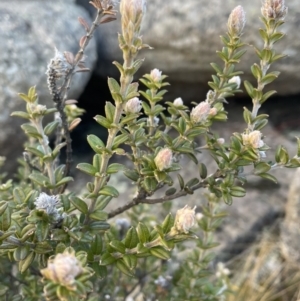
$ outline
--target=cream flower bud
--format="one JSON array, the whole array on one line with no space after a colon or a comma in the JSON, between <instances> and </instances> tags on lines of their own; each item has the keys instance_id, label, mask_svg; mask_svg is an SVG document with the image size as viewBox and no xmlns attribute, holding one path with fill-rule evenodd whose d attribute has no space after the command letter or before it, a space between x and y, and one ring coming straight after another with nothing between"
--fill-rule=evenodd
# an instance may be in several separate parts
<instances>
[{"instance_id":1,"label":"cream flower bud","mask_svg":"<svg viewBox=\"0 0 300 301\"><path fill-rule=\"evenodd\" d=\"M155 68L156 69L154 69L150 72L150 76L153 81L157 83L159 83L161 80L162 75L162 71L159 70Z\"/></svg>"},{"instance_id":2,"label":"cream flower bud","mask_svg":"<svg viewBox=\"0 0 300 301\"><path fill-rule=\"evenodd\" d=\"M80 263L77 258L73 254L69 253L62 253L64 254L58 253L53 259L49 259L48 263L47 268L41 270L42 275L46 278L63 286L70 288L74 285L75 278L82 273L83 270Z\"/></svg>"},{"instance_id":3,"label":"cream flower bud","mask_svg":"<svg viewBox=\"0 0 300 301\"><path fill-rule=\"evenodd\" d=\"M194 108L193 108L190 115L191 119L194 123L198 123L206 121L207 118L210 112L211 108L210 104L208 102L204 102L204 101L200 103Z\"/></svg>"},{"instance_id":4,"label":"cream flower bud","mask_svg":"<svg viewBox=\"0 0 300 301\"><path fill-rule=\"evenodd\" d=\"M187 205L183 208L178 210L176 214L174 225L175 229L179 232L177 233L188 233L191 227L193 227L196 221L195 211L196 207L196 206L192 209L188 206Z\"/></svg>"},{"instance_id":5,"label":"cream flower bud","mask_svg":"<svg viewBox=\"0 0 300 301\"><path fill-rule=\"evenodd\" d=\"M273 19L277 20L284 19L287 13L287 8L285 5L285 1L283 0L265 0L263 3L261 10L262 15L267 19Z\"/></svg>"},{"instance_id":6,"label":"cream flower bud","mask_svg":"<svg viewBox=\"0 0 300 301\"><path fill-rule=\"evenodd\" d=\"M161 171L166 169L170 167L172 163L173 158L172 153L172 151L168 148L164 148L159 151L154 160L156 167Z\"/></svg>"},{"instance_id":7,"label":"cream flower bud","mask_svg":"<svg viewBox=\"0 0 300 301\"><path fill-rule=\"evenodd\" d=\"M214 106L213 108L211 108L209 112L209 116L213 117L214 116L216 115L218 111L217 110Z\"/></svg>"},{"instance_id":8,"label":"cream flower bud","mask_svg":"<svg viewBox=\"0 0 300 301\"><path fill-rule=\"evenodd\" d=\"M257 149L263 146L264 144L265 143L261 140L262 134L260 131L256 130L252 132L251 132L248 134L242 134L242 137L243 143L245 146L249 145L255 149Z\"/></svg>"},{"instance_id":9,"label":"cream flower bud","mask_svg":"<svg viewBox=\"0 0 300 301\"><path fill-rule=\"evenodd\" d=\"M230 271L229 269L225 267L224 263L220 262L217 264L217 268L216 277L218 278L222 278L226 276L230 275Z\"/></svg>"},{"instance_id":10,"label":"cream flower bud","mask_svg":"<svg viewBox=\"0 0 300 301\"><path fill-rule=\"evenodd\" d=\"M124 111L128 113L136 113L140 112L140 111L142 107L141 105L141 101L136 97L133 98L127 101L127 103L125 105Z\"/></svg>"},{"instance_id":11,"label":"cream flower bud","mask_svg":"<svg viewBox=\"0 0 300 301\"><path fill-rule=\"evenodd\" d=\"M242 33L245 23L245 13L242 7L240 5L235 8L232 11L229 17L227 25L229 34L230 34L233 36L239 37Z\"/></svg>"},{"instance_id":12,"label":"cream flower bud","mask_svg":"<svg viewBox=\"0 0 300 301\"><path fill-rule=\"evenodd\" d=\"M219 145L223 145L225 143L225 139L223 138L219 138L218 137L217 142Z\"/></svg>"},{"instance_id":13,"label":"cream flower bud","mask_svg":"<svg viewBox=\"0 0 300 301\"><path fill-rule=\"evenodd\" d=\"M182 106L183 105L183 101L181 97L177 98L176 98L173 103L175 106Z\"/></svg>"},{"instance_id":14,"label":"cream flower bud","mask_svg":"<svg viewBox=\"0 0 300 301\"><path fill-rule=\"evenodd\" d=\"M33 104L32 113L34 113L42 115L47 111L47 107L44 105L37 104L39 105L37 105Z\"/></svg>"},{"instance_id":15,"label":"cream flower bud","mask_svg":"<svg viewBox=\"0 0 300 301\"><path fill-rule=\"evenodd\" d=\"M235 76L231 78L228 82L228 83L232 83L236 84L236 89L239 89L241 82L241 78L239 76Z\"/></svg>"},{"instance_id":16,"label":"cream flower bud","mask_svg":"<svg viewBox=\"0 0 300 301\"><path fill-rule=\"evenodd\" d=\"M127 28L128 30L129 23L133 24L134 30L137 34L139 32L140 24L141 26L142 19L146 11L146 0L121 0L120 7L120 12L122 16L122 26L123 30Z\"/></svg>"}]
</instances>

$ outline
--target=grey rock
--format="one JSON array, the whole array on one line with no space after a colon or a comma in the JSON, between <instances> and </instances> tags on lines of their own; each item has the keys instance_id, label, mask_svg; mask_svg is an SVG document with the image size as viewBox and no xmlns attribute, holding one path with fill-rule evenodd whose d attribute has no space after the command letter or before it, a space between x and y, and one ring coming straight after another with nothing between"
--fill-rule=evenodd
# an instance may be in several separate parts
<instances>
[{"instance_id":1,"label":"grey rock","mask_svg":"<svg viewBox=\"0 0 300 301\"><path fill-rule=\"evenodd\" d=\"M0 104L1 108L0 119L0 127L5 130L0 131L0 137L1 155L8 155L13 158L20 153L24 135L19 127L24 120L9 116L13 111L25 108L25 103L17 96L18 92L27 92L30 86L36 85L39 96L40 102L50 107L52 103L47 86L45 71L50 60L55 55L54 46L60 51L77 52L79 47L78 42L81 36L86 33L77 19L80 15L90 23L91 20L87 12L82 8L78 6L72 0L62 1L53 2L43 1L0 1L0 43L1 47L0 66ZM73 83L69 94L69 98L78 98L90 76L88 72L74 75ZM86 66L93 69L96 59L96 45L93 39L86 52L87 57Z\"/></svg>"},{"instance_id":2,"label":"grey rock","mask_svg":"<svg viewBox=\"0 0 300 301\"><path fill-rule=\"evenodd\" d=\"M174 1L168 1L150 0L147 5L147 13L143 23L142 33L144 42L152 46L155 50L143 50L139 56L145 58L140 74L144 74L154 68L158 68L168 75L168 80L173 84L168 90L173 94L167 94L167 97L176 97L180 96L187 100L198 101L199 96L203 97L208 89L207 81L211 80L211 75L214 71L210 65L211 62L221 62L216 53L217 50L221 50L223 45L219 37L227 32L227 19L232 9L238 5L242 5L246 13L247 22L244 30L243 41L249 45L262 46L262 41L257 30L264 26L260 20L260 1L234 0L221 1L217 0L207 1L202 0ZM299 22L300 8L298 0L287 1L288 11L286 22L281 28L287 35L275 45L277 53L286 53L288 57L278 61L270 69L282 72L281 76L272 84L268 88L277 90L280 95L288 95L300 92L300 86L294 83L300 82L300 58L298 54L300 50L300 41ZM110 63L114 60L122 61L121 52L118 47L117 40L117 32L121 32L119 22L114 22L106 26L100 26L100 38L98 49L101 58L98 62L97 71L103 75L117 75L117 69ZM250 63L259 62L253 47L247 46L247 52L236 69L244 71L243 80L253 80L250 69Z\"/></svg>"}]
</instances>

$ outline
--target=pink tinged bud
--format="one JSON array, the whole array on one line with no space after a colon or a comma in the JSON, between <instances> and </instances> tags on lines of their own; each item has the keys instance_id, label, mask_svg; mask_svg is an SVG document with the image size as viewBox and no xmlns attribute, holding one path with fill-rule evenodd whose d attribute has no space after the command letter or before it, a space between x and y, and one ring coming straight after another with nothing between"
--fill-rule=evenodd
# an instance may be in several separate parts
<instances>
[{"instance_id":1,"label":"pink tinged bud","mask_svg":"<svg viewBox=\"0 0 300 301\"><path fill-rule=\"evenodd\" d=\"M236 89L239 89L241 82L241 78L239 76L235 76L231 78L228 82L228 83L232 83L236 84Z\"/></svg>"},{"instance_id":2,"label":"pink tinged bud","mask_svg":"<svg viewBox=\"0 0 300 301\"><path fill-rule=\"evenodd\" d=\"M262 15L267 19L273 19L277 20L284 19L287 13L287 8L285 5L285 1L283 0L265 0L263 3L261 10Z\"/></svg>"},{"instance_id":3,"label":"pink tinged bud","mask_svg":"<svg viewBox=\"0 0 300 301\"><path fill-rule=\"evenodd\" d=\"M41 270L42 275L46 278L54 282L66 287L71 288L73 287L74 283L76 277L81 274L83 270L80 263L77 258L73 254L69 253L65 253L61 254L57 254L53 259L49 259L47 268Z\"/></svg>"},{"instance_id":4,"label":"pink tinged bud","mask_svg":"<svg viewBox=\"0 0 300 301\"><path fill-rule=\"evenodd\" d=\"M122 16L122 22L123 22L127 23L123 25L129 25L129 22L133 23L135 28L139 29L144 13L145 15L146 9L146 0L121 0L120 7L120 12Z\"/></svg>"},{"instance_id":5,"label":"pink tinged bud","mask_svg":"<svg viewBox=\"0 0 300 301\"><path fill-rule=\"evenodd\" d=\"M251 148L257 149L263 146L264 144L265 143L261 140L262 134L260 131L256 130L248 134L242 134L242 137L243 143L246 147L247 145L253 147Z\"/></svg>"},{"instance_id":6,"label":"pink tinged bud","mask_svg":"<svg viewBox=\"0 0 300 301\"><path fill-rule=\"evenodd\" d=\"M229 17L227 25L229 34L230 34L233 36L238 37L241 35L246 22L245 13L242 7L240 5L235 8L232 11Z\"/></svg>"},{"instance_id":7,"label":"pink tinged bud","mask_svg":"<svg viewBox=\"0 0 300 301\"><path fill-rule=\"evenodd\" d=\"M191 117L191 121L195 123L205 122L210 112L211 108L210 104L208 102L204 102L199 103L196 107L192 109L190 116Z\"/></svg>"},{"instance_id":8,"label":"pink tinged bud","mask_svg":"<svg viewBox=\"0 0 300 301\"><path fill-rule=\"evenodd\" d=\"M153 81L157 83L159 83L161 80L162 75L162 71L159 71L159 70L155 68L156 69L154 69L150 72L150 76Z\"/></svg>"},{"instance_id":9,"label":"pink tinged bud","mask_svg":"<svg viewBox=\"0 0 300 301\"><path fill-rule=\"evenodd\" d=\"M225 143L225 139L223 138L219 138L218 137L217 142L219 145L223 145Z\"/></svg>"},{"instance_id":10,"label":"pink tinged bud","mask_svg":"<svg viewBox=\"0 0 300 301\"><path fill-rule=\"evenodd\" d=\"M142 107L141 105L141 101L136 97L133 98L127 101L126 105L125 103L125 109L124 107L125 112L130 113L139 113Z\"/></svg>"},{"instance_id":11,"label":"pink tinged bud","mask_svg":"<svg viewBox=\"0 0 300 301\"><path fill-rule=\"evenodd\" d=\"M173 159L172 152L169 148L165 148L161 150L160 150L156 156L154 160L155 163L158 170L161 171L162 171L170 167Z\"/></svg>"},{"instance_id":12,"label":"pink tinged bud","mask_svg":"<svg viewBox=\"0 0 300 301\"><path fill-rule=\"evenodd\" d=\"M175 106L182 106L183 105L183 101L181 97L177 98L176 98L173 103Z\"/></svg>"},{"instance_id":13,"label":"pink tinged bud","mask_svg":"<svg viewBox=\"0 0 300 301\"><path fill-rule=\"evenodd\" d=\"M195 212L196 206L192 209L188 206L187 205L183 208L178 210L176 214L174 225L174 226L179 233L185 233L187 234L189 232L190 228L194 226L196 221L196 217Z\"/></svg>"},{"instance_id":14,"label":"pink tinged bud","mask_svg":"<svg viewBox=\"0 0 300 301\"><path fill-rule=\"evenodd\" d=\"M217 110L217 109L213 107L214 108L211 108L209 112L209 116L212 117L216 115L218 111Z\"/></svg>"}]
</instances>

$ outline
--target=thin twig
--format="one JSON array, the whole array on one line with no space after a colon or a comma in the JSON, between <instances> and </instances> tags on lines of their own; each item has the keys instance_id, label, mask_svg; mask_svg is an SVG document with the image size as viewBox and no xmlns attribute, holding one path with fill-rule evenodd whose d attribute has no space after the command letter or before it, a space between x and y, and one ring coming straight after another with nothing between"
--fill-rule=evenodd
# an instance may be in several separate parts
<instances>
[{"instance_id":1,"label":"thin twig","mask_svg":"<svg viewBox=\"0 0 300 301\"><path fill-rule=\"evenodd\" d=\"M108 215L108 218L111 218L119 214L124 212L129 209L137 205L142 204L153 204L164 203L164 202L179 198L180 197L185 196L192 193L190 191L194 192L196 190L200 188L203 188L207 186L207 182L205 180L192 187L189 187L189 192L182 190L170 196L166 195L163 197L154 199L150 199L139 196L138 196L123 206L111 211Z\"/></svg>"},{"instance_id":2,"label":"thin twig","mask_svg":"<svg viewBox=\"0 0 300 301\"><path fill-rule=\"evenodd\" d=\"M91 27L87 33L79 51L78 52L75 57L74 62L70 69L68 71L66 75L63 83L58 94L55 99L56 107L60 115L62 122L62 127L66 143L66 159L64 173L64 177L69 176L72 159L72 144L71 146L72 139L71 139L67 117L64 111L65 101L67 97L68 90L69 90L72 78L75 72L75 68L80 62L83 58L85 49L88 45L93 36L93 34L97 27L99 26L102 15L103 17L104 11L99 9L98 8L96 17ZM64 192L68 184L66 183L60 187L60 193Z\"/></svg>"}]
</instances>

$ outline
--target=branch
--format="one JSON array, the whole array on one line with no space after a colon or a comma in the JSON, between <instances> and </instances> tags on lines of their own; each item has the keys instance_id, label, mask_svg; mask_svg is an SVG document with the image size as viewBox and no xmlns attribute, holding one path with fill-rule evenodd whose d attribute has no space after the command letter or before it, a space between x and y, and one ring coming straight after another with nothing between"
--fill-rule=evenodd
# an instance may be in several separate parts
<instances>
[{"instance_id":1,"label":"branch","mask_svg":"<svg viewBox=\"0 0 300 301\"><path fill-rule=\"evenodd\" d=\"M65 101L67 97L67 94L70 88L71 81L74 74L76 72L75 69L80 62L83 58L85 49L88 45L93 36L94 32L99 25L101 20L101 17L105 14L105 10L98 9L96 17L90 29L88 30L86 35L81 39L80 44L81 47L78 52L75 56L74 61L71 67L67 72L62 85L58 93L53 97L53 101L56 103L56 107L60 115L62 122L62 126L65 138L66 144L66 158L64 174L65 177L69 175L72 159L72 146L71 144L72 140L70 135L69 126L67 121L67 117L64 111ZM60 193L63 193L67 186L66 182L60 189ZM59 143L61 141L55 141Z\"/></svg>"},{"instance_id":2,"label":"branch","mask_svg":"<svg viewBox=\"0 0 300 301\"><path fill-rule=\"evenodd\" d=\"M184 190L182 190L170 196L166 195L164 197L153 199L149 199L139 195L129 202L123 206L111 211L108 215L108 218L111 218L119 214L124 212L133 207L140 204L153 204L164 203L164 202L179 198L180 197L185 196L189 194L193 194L194 191L200 188L203 188L207 186L207 183L204 179L203 181L192 187L188 187L188 191Z\"/></svg>"}]
</instances>

